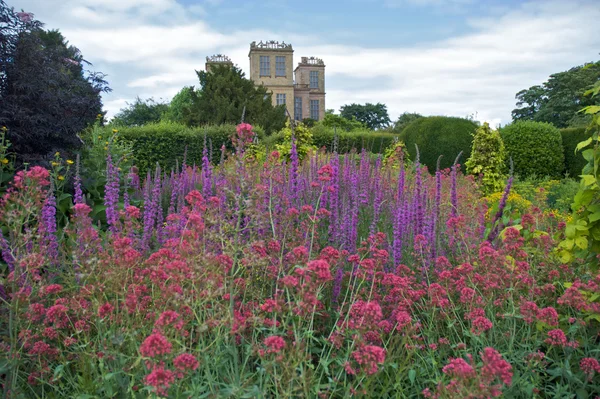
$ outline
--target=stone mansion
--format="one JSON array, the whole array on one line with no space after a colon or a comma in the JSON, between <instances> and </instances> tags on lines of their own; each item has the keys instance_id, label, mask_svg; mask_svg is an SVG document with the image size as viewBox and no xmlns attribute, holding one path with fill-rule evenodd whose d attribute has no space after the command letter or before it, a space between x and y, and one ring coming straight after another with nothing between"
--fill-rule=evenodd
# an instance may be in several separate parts
<instances>
[{"instance_id":1,"label":"stone mansion","mask_svg":"<svg viewBox=\"0 0 600 399\"><path fill-rule=\"evenodd\" d=\"M290 116L296 120L308 118L319 120L323 119L325 114L325 66L323 60L315 57L301 57L301 60L293 71L293 49L291 44L281 43L275 41L261 42L257 43L253 41L250 45L249 57L250 65L250 79L258 85L264 85L272 94L273 105L285 104ZM206 58L206 70L210 71L210 66L216 64L222 64L234 65L229 58L221 54Z\"/></svg>"}]
</instances>

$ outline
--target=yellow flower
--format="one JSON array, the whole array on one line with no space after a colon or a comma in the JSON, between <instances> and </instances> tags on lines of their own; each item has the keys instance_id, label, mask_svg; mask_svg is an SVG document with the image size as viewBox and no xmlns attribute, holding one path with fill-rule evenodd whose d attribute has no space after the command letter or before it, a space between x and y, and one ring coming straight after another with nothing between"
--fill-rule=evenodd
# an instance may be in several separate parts
<instances>
[{"instance_id":1,"label":"yellow flower","mask_svg":"<svg viewBox=\"0 0 600 399\"><path fill-rule=\"evenodd\" d=\"M5 158L3 158L0 162L5 165L9 163L9 160Z\"/></svg>"},{"instance_id":2,"label":"yellow flower","mask_svg":"<svg viewBox=\"0 0 600 399\"><path fill-rule=\"evenodd\" d=\"M2 126L0 130L4 131L8 131L7 130L6 126Z\"/></svg>"},{"instance_id":3,"label":"yellow flower","mask_svg":"<svg viewBox=\"0 0 600 399\"><path fill-rule=\"evenodd\" d=\"M52 160L51 165L54 167L56 167L60 165L60 163L53 161Z\"/></svg>"},{"instance_id":4,"label":"yellow flower","mask_svg":"<svg viewBox=\"0 0 600 399\"><path fill-rule=\"evenodd\" d=\"M57 151L54 155L56 156L54 157L59 157L60 155L61 154Z\"/></svg>"},{"instance_id":5,"label":"yellow flower","mask_svg":"<svg viewBox=\"0 0 600 399\"><path fill-rule=\"evenodd\" d=\"M99 119L103 117L103 115L101 114L97 114L97 118Z\"/></svg>"},{"instance_id":6,"label":"yellow flower","mask_svg":"<svg viewBox=\"0 0 600 399\"><path fill-rule=\"evenodd\" d=\"M108 147L106 146L105 145L104 150L108 150Z\"/></svg>"},{"instance_id":7,"label":"yellow flower","mask_svg":"<svg viewBox=\"0 0 600 399\"><path fill-rule=\"evenodd\" d=\"M75 162L69 159L65 162L69 165L73 165L74 163Z\"/></svg>"},{"instance_id":8,"label":"yellow flower","mask_svg":"<svg viewBox=\"0 0 600 399\"><path fill-rule=\"evenodd\" d=\"M63 181L65 178L65 177L61 175L57 175L59 176L57 177L59 181Z\"/></svg>"},{"instance_id":9,"label":"yellow flower","mask_svg":"<svg viewBox=\"0 0 600 399\"><path fill-rule=\"evenodd\" d=\"M114 133L118 133L118 130L117 129L113 129L112 132Z\"/></svg>"},{"instance_id":10,"label":"yellow flower","mask_svg":"<svg viewBox=\"0 0 600 399\"><path fill-rule=\"evenodd\" d=\"M100 139L103 137L100 135L97 137Z\"/></svg>"},{"instance_id":11,"label":"yellow flower","mask_svg":"<svg viewBox=\"0 0 600 399\"><path fill-rule=\"evenodd\" d=\"M105 145L108 145L109 144L107 140L105 143Z\"/></svg>"}]
</instances>

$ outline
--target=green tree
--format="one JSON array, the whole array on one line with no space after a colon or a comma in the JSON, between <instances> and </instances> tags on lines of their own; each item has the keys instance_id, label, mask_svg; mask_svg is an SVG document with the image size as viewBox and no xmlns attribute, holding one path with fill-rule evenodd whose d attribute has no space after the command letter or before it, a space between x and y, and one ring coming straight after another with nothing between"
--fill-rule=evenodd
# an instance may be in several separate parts
<instances>
[{"instance_id":1,"label":"green tree","mask_svg":"<svg viewBox=\"0 0 600 399\"><path fill-rule=\"evenodd\" d=\"M366 127L363 123L355 119L347 119L339 115L337 115L331 110L327 110L324 119L317 123L327 127L332 128L336 127L344 131L350 131L360 129L365 129Z\"/></svg>"},{"instance_id":2,"label":"green tree","mask_svg":"<svg viewBox=\"0 0 600 399\"><path fill-rule=\"evenodd\" d=\"M152 98L144 100L136 96L134 103L127 103L127 107L121 109L110 122L113 124L123 126L141 126L150 123L159 122L169 107L169 104L157 102Z\"/></svg>"},{"instance_id":3,"label":"green tree","mask_svg":"<svg viewBox=\"0 0 600 399\"><path fill-rule=\"evenodd\" d=\"M181 123L186 123L189 118L192 111L193 103L194 86L186 86L179 91L173 98L170 103L167 110L163 116L164 119L172 122Z\"/></svg>"},{"instance_id":4,"label":"green tree","mask_svg":"<svg viewBox=\"0 0 600 399\"><path fill-rule=\"evenodd\" d=\"M589 123L590 117L576 113L582 108L591 105L600 105L600 99L583 95L600 79L600 61L575 67L567 71L551 75L548 80L541 85L537 85L520 91L516 94L517 108L512 111L513 120L528 120L551 123L557 127L562 128L572 126L580 126Z\"/></svg>"},{"instance_id":5,"label":"green tree","mask_svg":"<svg viewBox=\"0 0 600 399\"><path fill-rule=\"evenodd\" d=\"M168 109L169 105L165 103L157 102L152 98L141 100L139 95L133 103L128 103L127 107L121 109L119 113L115 115L111 122L112 124L124 126L141 126L145 124L159 122Z\"/></svg>"},{"instance_id":6,"label":"green tree","mask_svg":"<svg viewBox=\"0 0 600 399\"><path fill-rule=\"evenodd\" d=\"M346 119L351 120L356 119L370 129L379 129L387 127L391 122L388 113L386 104L379 103L375 104L367 103L363 105L354 103L349 105L345 105L340 108L340 116Z\"/></svg>"},{"instance_id":7,"label":"green tree","mask_svg":"<svg viewBox=\"0 0 600 399\"><path fill-rule=\"evenodd\" d=\"M32 13L16 12L0 0L0 124L8 128L7 137L11 142L19 160L29 162L41 162L53 157L55 151L65 151L79 147L83 143L77 134L90 124L95 122L98 114L102 113L101 93L110 90L101 73L89 72L86 68L91 64L85 60L77 48L69 44L59 31L45 31L41 22L34 20Z\"/></svg>"},{"instance_id":8,"label":"green tree","mask_svg":"<svg viewBox=\"0 0 600 399\"><path fill-rule=\"evenodd\" d=\"M253 125L258 125L264 128L266 134L281 130L285 125L286 119L285 106L273 106L270 94L264 86L257 86L245 76L241 69L236 66L219 65L212 68L210 72L202 71L196 71L200 82L201 90L191 92L192 100L191 112L186 123L192 125L235 123L239 123L244 112L244 121Z\"/></svg>"},{"instance_id":9,"label":"green tree","mask_svg":"<svg viewBox=\"0 0 600 399\"><path fill-rule=\"evenodd\" d=\"M503 141L498 130L492 130L486 121L483 125L478 128L474 136L471 154L465 165L468 173L477 176L482 174L482 189L485 194L489 194L501 191L503 187L504 176L503 171L505 167L505 159L506 153Z\"/></svg>"},{"instance_id":10,"label":"green tree","mask_svg":"<svg viewBox=\"0 0 600 399\"><path fill-rule=\"evenodd\" d=\"M412 113L404 112L404 113L400 115L398 119L394 124L391 130L395 133L401 133L402 131L407 125L413 121L424 117L422 115L418 113Z\"/></svg>"}]
</instances>

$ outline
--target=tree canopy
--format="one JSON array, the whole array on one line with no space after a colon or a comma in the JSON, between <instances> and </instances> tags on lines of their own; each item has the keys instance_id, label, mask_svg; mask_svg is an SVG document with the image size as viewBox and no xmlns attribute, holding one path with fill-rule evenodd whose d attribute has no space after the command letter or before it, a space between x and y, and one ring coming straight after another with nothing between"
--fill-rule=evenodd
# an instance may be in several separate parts
<instances>
[{"instance_id":1,"label":"tree canopy","mask_svg":"<svg viewBox=\"0 0 600 399\"><path fill-rule=\"evenodd\" d=\"M8 137L21 161L36 162L55 152L73 148L79 146L81 142L76 134L96 120L98 114L102 113L101 93L109 90L103 74L88 71L84 68L92 64L85 60L77 48L69 44L59 31L45 31L41 22L35 20L32 13L18 12L0 0L0 124L8 128Z\"/></svg>"},{"instance_id":2,"label":"tree canopy","mask_svg":"<svg viewBox=\"0 0 600 399\"><path fill-rule=\"evenodd\" d=\"M271 95L264 86L257 86L245 76L241 69L236 66L219 65L212 68L210 72L202 71L196 71L200 84L200 90L190 92L192 105L185 124L191 125L239 123L244 112L244 121L256 125L262 126L267 134L280 130L284 127L286 119L285 106L272 106Z\"/></svg>"},{"instance_id":3,"label":"tree canopy","mask_svg":"<svg viewBox=\"0 0 600 399\"><path fill-rule=\"evenodd\" d=\"M184 86L172 99L167 110L162 118L172 122L185 123L190 117L191 111L192 113L194 86Z\"/></svg>"},{"instance_id":4,"label":"tree canopy","mask_svg":"<svg viewBox=\"0 0 600 399\"><path fill-rule=\"evenodd\" d=\"M587 119L577 112L584 107L590 105L600 105L600 99L584 95L594 84L600 80L600 61L594 63L590 63L572 68L567 71L551 75L547 81L540 85L536 85L520 91L516 94L517 108L512 111L513 120L527 120L550 123L560 128L587 124Z\"/></svg>"},{"instance_id":5,"label":"tree canopy","mask_svg":"<svg viewBox=\"0 0 600 399\"><path fill-rule=\"evenodd\" d=\"M362 123L369 128L374 130L387 127L391 122L388 113L386 104L379 103L375 104L367 103L363 105L354 103L349 105L345 105L340 108L340 115L344 118L350 120L355 119Z\"/></svg>"},{"instance_id":6,"label":"tree canopy","mask_svg":"<svg viewBox=\"0 0 600 399\"><path fill-rule=\"evenodd\" d=\"M354 118L348 119L334 113L333 110L327 110L324 119L318 122L320 124L326 127L333 128L335 127L344 131L350 131L358 129L363 129L366 127L363 123L359 121Z\"/></svg>"},{"instance_id":7,"label":"tree canopy","mask_svg":"<svg viewBox=\"0 0 600 399\"><path fill-rule=\"evenodd\" d=\"M400 115L396 122L394 122L394 124L392 128L392 131L396 133L401 133L407 125L415 120L422 118L424 116L418 113L412 113L404 112L404 113Z\"/></svg>"},{"instance_id":8,"label":"tree canopy","mask_svg":"<svg viewBox=\"0 0 600 399\"><path fill-rule=\"evenodd\" d=\"M136 100L125 108L121 109L119 113L113 118L112 123L125 126L140 126L148 123L159 122L167 111L169 107L168 103L157 102L152 98L144 100L140 99L140 97L136 97Z\"/></svg>"}]
</instances>

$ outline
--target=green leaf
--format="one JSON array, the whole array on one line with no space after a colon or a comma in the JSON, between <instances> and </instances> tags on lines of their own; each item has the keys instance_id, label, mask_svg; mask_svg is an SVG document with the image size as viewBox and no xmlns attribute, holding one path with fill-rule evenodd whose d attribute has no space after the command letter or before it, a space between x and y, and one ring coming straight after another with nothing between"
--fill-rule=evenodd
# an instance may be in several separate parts
<instances>
[{"instance_id":1,"label":"green leaf","mask_svg":"<svg viewBox=\"0 0 600 399\"><path fill-rule=\"evenodd\" d=\"M599 220L600 220L600 211L598 211L594 213L589 215L588 218L590 222L595 222Z\"/></svg>"},{"instance_id":2,"label":"green leaf","mask_svg":"<svg viewBox=\"0 0 600 399\"><path fill-rule=\"evenodd\" d=\"M586 237L582 236L575 238L575 245L580 248L582 249L586 249L588 246L588 241Z\"/></svg>"},{"instance_id":3,"label":"green leaf","mask_svg":"<svg viewBox=\"0 0 600 399\"><path fill-rule=\"evenodd\" d=\"M592 137L589 138L577 144L575 152L576 152L587 146L592 143Z\"/></svg>"},{"instance_id":4,"label":"green leaf","mask_svg":"<svg viewBox=\"0 0 600 399\"><path fill-rule=\"evenodd\" d=\"M408 373L409 381L410 379L411 384L414 384L416 376L416 371L414 369L410 369Z\"/></svg>"},{"instance_id":5,"label":"green leaf","mask_svg":"<svg viewBox=\"0 0 600 399\"><path fill-rule=\"evenodd\" d=\"M596 183L596 177L593 175L582 175L581 177L582 181L585 186L590 186Z\"/></svg>"}]
</instances>

